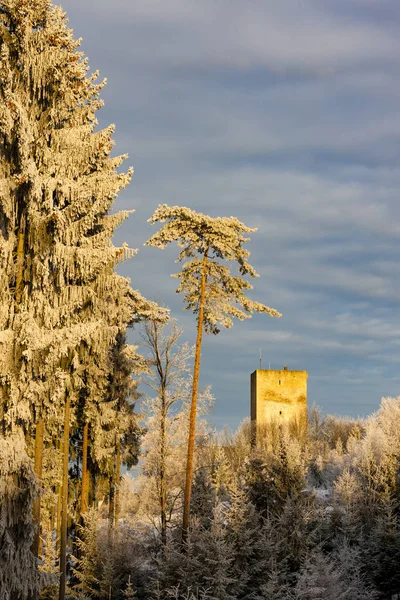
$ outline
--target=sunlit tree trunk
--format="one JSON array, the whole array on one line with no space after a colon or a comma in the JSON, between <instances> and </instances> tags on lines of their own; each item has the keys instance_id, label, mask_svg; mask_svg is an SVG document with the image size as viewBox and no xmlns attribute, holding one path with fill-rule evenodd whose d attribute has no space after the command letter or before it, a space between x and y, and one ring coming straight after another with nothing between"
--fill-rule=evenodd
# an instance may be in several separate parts
<instances>
[{"instance_id":1,"label":"sunlit tree trunk","mask_svg":"<svg viewBox=\"0 0 400 600\"><path fill-rule=\"evenodd\" d=\"M89 425L87 421L84 426L83 433L82 463L82 474L81 497L81 509L80 507L81 516L87 512L88 508L89 485L88 476L87 460L88 454L88 431Z\"/></svg>"},{"instance_id":2,"label":"sunlit tree trunk","mask_svg":"<svg viewBox=\"0 0 400 600\"><path fill-rule=\"evenodd\" d=\"M121 448L119 436L116 443L116 461L115 484L115 507L114 530L114 538L117 542L118 534L118 527L120 508L120 489L121 467Z\"/></svg>"},{"instance_id":3,"label":"sunlit tree trunk","mask_svg":"<svg viewBox=\"0 0 400 600\"><path fill-rule=\"evenodd\" d=\"M56 525L56 550L59 555L60 547L61 523L61 518L62 496L62 480L57 487L57 502ZM58 460L60 460L62 449L62 441L63 440L59 439L57 445L57 450Z\"/></svg>"},{"instance_id":4,"label":"sunlit tree trunk","mask_svg":"<svg viewBox=\"0 0 400 600\"><path fill-rule=\"evenodd\" d=\"M64 424L63 449L63 466L62 483L61 506L61 524L60 547L60 577L59 600L65 600L66 582L66 572L67 562L66 558L67 540L67 521L68 517L67 513L68 505L68 475L69 453L69 439L70 417L70 395L67 391L66 398Z\"/></svg>"},{"instance_id":5,"label":"sunlit tree trunk","mask_svg":"<svg viewBox=\"0 0 400 600\"><path fill-rule=\"evenodd\" d=\"M34 466L34 470L41 484L42 477L43 455L44 422L43 417L40 417L36 425L35 445ZM39 557L40 553L41 540L40 533L40 521L41 499L40 494L36 500L35 500L33 508L33 522L36 526L35 536L32 547L32 551L35 556Z\"/></svg>"},{"instance_id":6,"label":"sunlit tree trunk","mask_svg":"<svg viewBox=\"0 0 400 600\"><path fill-rule=\"evenodd\" d=\"M57 555L59 558L60 554L60 547L61 525L61 517L62 495L62 485L59 485L57 489L57 501L56 524L56 549Z\"/></svg>"},{"instance_id":7,"label":"sunlit tree trunk","mask_svg":"<svg viewBox=\"0 0 400 600\"><path fill-rule=\"evenodd\" d=\"M161 410L160 437L160 503L161 525L161 537L163 546L166 547L167 537L167 526L166 503L166 472L165 474L166 466L166 415L167 411L166 406L166 391L162 389L161 399L162 403Z\"/></svg>"},{"instance_id":8,"label":"sunlit tree trunk","mask_svg":"<svg viewBox=\"0 0 400 600\"><path fill-rule=\"evenodd\" d=\"M109 505L108 524L109 540L111 544L113 540L113 534L115 514L115 462L113 466L113 471L109 478Z\"/></svg>"},{"instance_id":9,"label":"sunlit tree trunk","mask_svg":"<svg viewBox=\"0 0 400 600\"><path fill-rule=\"evenodd\" d=\"M56 506L54 502L51 507L50 516L51 531L56 531Z\"/></svg>"},{"instance_id":10,"label":"sunlit tree trunk","mask_svg":"<svg viewBox=\"0 0 400 600\"><path fill-rule=\"evenodd\" d=\"M196 414L199 376L200 370L201 348L203 330L204 314L205 299L207 279L207 269L208 249L204 253L201 283L201 288L198 319L197 334L195 357L192 393L189 426L187 461L185 487L183 521L182 526L182 542L186 543L189 524L191 491L192 483L195 436Z\"/></svg>"},{"instance_id":11,"label":"sunlit tree trunk","mask_svg":"<svg viewBox=\"0 0 400 600\"><path fill-rule=\"evenodd\" d=\"M18 237L16 258L17 272L16 276L15 293L15 301L18 308L22 300L23 289L24 287L23 283L24 263L25 254L24 252L25 242L24 219L21 219L20 228L18 233Z\"/></svg>"}]
</instances>

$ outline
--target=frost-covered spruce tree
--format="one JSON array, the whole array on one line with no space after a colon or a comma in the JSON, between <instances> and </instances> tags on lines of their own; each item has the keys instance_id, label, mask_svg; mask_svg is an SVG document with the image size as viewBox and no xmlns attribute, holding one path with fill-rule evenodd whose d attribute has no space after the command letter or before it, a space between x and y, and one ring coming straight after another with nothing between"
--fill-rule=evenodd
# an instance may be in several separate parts
<instances>
[{"instance_id":1,"label":"frost-covered spruce tree","mask_svg":"<svg viewBox=\"0 0 400 600\"><path fill-rule=\"evenodd\" d=\"M80 359L77 349L84 344L100 348L112 342L117 329L105 327L99 318L94 319L92 307L107 295L115 294L125 283L111 269L118 261L134 254L130 249L113 247L111 237L117 225L127 217L126 212L108 216L114 197L129 181L132 172L118 174L117 169L124 157L110 158L112 127L96 132L95 112L101 105L98 95L103 84L95 84L96 74L88 78L88 67L67 25L64 13L46 0L6 0L1 3L2 42L1 47L1 114L0 125L2 133L0 227L2 237L0 271L2 283L0 287L0 327L2 344L7 350L1 375L2 408L5 429L21 424L27 429L32 420L37 423L47 411L54 410L56 394L64 400L63 390L71 386L71 373Z\"/></svg>"},{"instance_id":2,"label":"frost-covered spruce tree","mask_svg":"<svg viewBox=\"0 0 400 600\"><path fill-rule=\"evenodd\" d=\"M23 600L34 599L38 590L39 581L36 571L36 560L30 549L33 538L33 527L31 521L31 514L34 495L38 493L37 487L31 465L25 451L24 437L20 431L5 437L0 438L0 599L5 600L12 600L19 597Z\"/></svg>"},{"instance_id":3,"label":"frost-covered spruce tree","mask_svg":"<svg viewBox=\"0 0 400 600\"><path fill-rule=\"evenodd\" d=\"M102 105L99 95L104 83L96 83L97 73L89 76L87 61L78 50L80 43L68 28L65 14L48 0L0 0L0 361L0 416L4 435L20 429L35 442L35 471L41 479L44 431L51 415L56 414L60 428L64 430L63 519L62 535L61 590L65 585L65 559L69 433L78 397L90 376L91 366L105 369L104 360L118 333L132 320L132 303L123 301L119 304L109 302L116 296L126 299L135 295L126 279L114 273L114 267L120 261L132 256L135 252L124 246L117 248L111 242L116 227L128 216L129 211L109 214L114 198L130 180L131 172L120 173L118 169L125 157L111 157L113 126L97 132L96 112ZM39 506L34 519L39 522Z\"/></svg>"},{"instance_id":4,"label":"frost-covered spruce tree","mask_svg":"<svg viewBox=\"0 0 400 600\"><path fill-rule=\"evenodd\" d=\"M123 591L123 597L127 600L132 600L135 598L136 594L135 589L134 591L133 585L131 581L131 577L129 575L129 578L125 588Z\"/></svg>"},{"instance_id":5,"label":"frost-covered spruce tree","mask_svg":"<svg viewBox=\"0 0 400 600\"><path fill-rule=\"evenodd\" d=\"M113 545L117 540L119 518L121 466L125 464L128 468L137 463L140 430L134 410L134 402L136 398L137 381L132 379L132 373L137 376L145 369L145 361L137 352L135 347L127 344L123 326L130 317L130 324L150 318L164 321L167 317L167 311L144 299L139 293L128 290L127 299L122 294L115 297L116 309L103 316L103 321L113 318L124 310L115 323L119 330L112 348L108 348L107 353L92 352L88 349L90 369L85 369L85 385L83 392L82 415L77 425L81 432L76 439L82 440L82 452L81 457L82 471L81 494L80 511L81 518L89 508L89 470L91 478L92 496L97 496L102 487L109 497L109 530L108 543Z\"/></svg>"},{"instance_id":6,"label":"frost-covered spruce tree","mask_svg":"<svg viewBox=\"0 0 400 600\"><path fill-rule=\"evenodd\" d=\"M77 525L80 531L80 535L77 539L77 549L80 557L76 560L76 566L73 570L77 580L74 589L79 598L97 597L100 585L100 578L99 569L100 561L97 534L97 526L98 516L95 508L90 508L85 514L83 519L84 525Z\"/></svg>"},{"instance_id":7,"label":"frost-covered spruce tree","mask_svg":"<svg viewBox=\"0 0 400 600\"><path fill-rule=\"evenodd\" d=\"M167 311L146 300L138 292L129 289L121 291L121 295L115 296L115 311L110 311L110 306L103 305L102 321L107 322L114 318L113 325L119 329L112 347L105 348L103 353L88 348L87 352L85 374L85 384L81 400L81 421L78 425L82 432L82 458L81 514L87 511L88 505L89 474L87 466L89 451L92 466L96 468L97 472L110 480L111 488L117 486L116 495L118 497L118 484L121 460L130 467L135 463L137 452L137 436L138 428L133 410L137 381L132 380L132 373L138 376L145 368L145 362L137 352L137 348L126 343L126 326L147 318L165 320L167 316Z\"/></svg>"},{"instance_id":8,"label":"frost-covered spruce tree","mask_svg":"<svg viewBox=\"0 0 400 600\"><path fill-rule=\"evenodd\" d=\"M97 448L97 431L102 428L103 424L98 422L98 428L93 431L94 435L92 443L94 450L93 459L98 460L99 450L101 450L99 466L109 479L109 510L110 530L114 529L116 534L118 529L120 506L120 490L121 468L123 464L130 468L136 464L139 451L139 440L141 429L137 421L137 416L134 412L135 401L139 395L137 391L138 380L132 379L132 373L137 376L147 369L144 359L137 352L135 346L131 346L126 343L126 335L121 333L117 336L117 340L111 352L111 359L112 369L109 375L107 393L105 398L110 404L114 413L112 421L108 423L104 435L108 436L107 442L102 450Z\"/></svg>"},{"instance_id":9,"label":"frost-covered spruce tree","mask_svg":"<svg viewBox=\"0 0 400 600\"><path fill-rule=\"evenodd\" d=\"M232 574L237 580L235 588L236 595L239 600L247 600L257 597L257 593L264 580L267 569L266 549L267 545L264 534L262 519L248 499L245 492L239 489L231 492L230 505L226 515L227 521L226 537L233 548Z\"/></svg>"},{"instance_id":10,"label":"frost-covered spruce tree","mask_svg":"<svg viewBox=\"0 0 400 600\"><path fill-rule=\"evenodd\" d=\"M243 248L244 243L250 239L245 235L257 230L246 226L235 217L213 218L184 207L160 205L148 222L153 223L165 223L156 234L147 241L147 245L162 248L175 241L181 249L177 261L184 261L182 270L173 276L181 280L177 292L183 292L187 310L191 310L197 317L197 337L192 392L192 399L189 432L183 523L183 540L186 539L189 522L190 499L193 470L193 459L195 435L196 405L199 377L202 336L203 332L217 334L220 326L230 328L233 324L232 317L242 320L251 316L255 312L263 312L276 317L281 316L279 312L261 303L250 300L246 295L246 291L253 288L244 276L257 277L255 269L248 263L249 251ZM238 265L238 274L232 275L228 264L231 260Z\"/></svg>"}]
</instances>

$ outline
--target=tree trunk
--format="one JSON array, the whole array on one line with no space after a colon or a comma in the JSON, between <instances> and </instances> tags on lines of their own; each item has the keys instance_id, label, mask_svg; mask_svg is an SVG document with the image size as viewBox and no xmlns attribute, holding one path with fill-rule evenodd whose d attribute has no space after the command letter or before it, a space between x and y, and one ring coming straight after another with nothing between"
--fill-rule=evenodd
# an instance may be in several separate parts
<instances>
[{"instance_id":1,"label":"tree trunk","mask_svg":"<svg viewBox=\"0 0 400 600\"><path fill-rule=\"evenodd\" d=\"M116 464L115 487L115 507L114 530L114 535L115 541L117 541L118 535L118 527L120 507L120 489L121 467L121 451L120 440L119 436L116 445Z\"/></svg>"},{"instance_id":2,"label":"tree trunk","mask_svg":"<svg viewBox=\"0 0 400 600\"><path fill-rule=\"evenodd\" d=\"M57 506L56 529L56 547L58 555L60 556L60 548L61 528L61 524L62 502L62 485L61 483L58 487L57 498Z\"/></svg>"},{"instance_id":3,"label":"tree trunk","mask_svg":"<svg viewBox=\"0 0 400 600\"><path fill-rule=\"evenodd\" d=\"M108 519L109 517L108 527L109 541L112 545L113 537L113 533L115 514L115 462L113 468L113 472L109 479L109 512Z\"/></svg>"},{"instance_id":4,"label":"tree trunk","mask_svg":"<svg viewBox=\"0 0 400 600\"><path fill-rule=\"evenodd\" d=\"M20 228L18 234L16 261L17 271L15 289L15 296L16 310L18 311L22 300L22 296L24 287L23 281L24 269L24 258L25 236L24 218L21 219Z\"/></svg>"},{"instance_id":5,"label":"tree trunk","mask_svg":"<svg viewBox=\"0 0 400 600\"><path fill-rule=\"evenodd\" d=\"M161 397L162 404L161 409L160 438L160 504L161 526L161 537L163 546L166 547L167 537L167 529L166 506L166 439L166 394L165 390L162 390Z\"/></svg>"},{"instance_id":6,"label":"tree trunk","mask_svg":"<svg viewBox=\"0 0 400 600\"><path fill-rule=\"evenodd\" d=\"M202 335L203 333L204 311L207 277L207 268L208 248L204 254L202 271L201 286L198 321L194 369L192 391L189 425L187 460L184 502L183 522L182 527L182 542L184 545L187 539L189 523L191 491L192 484L194 451L197 402L198 387L200 367Z\"/></svg>"},{"instance_id":7,"label":"tree trunk","mask_svg":"<svg viewBox=\"0 0 400 600\"><path fill-rule=\"evenodd\" d=\"M50 514L50 525L52 532L56 530L56 505L53 503L51 507Z\"/></svg>"},{"instance_id":8,"label":"tree trunk","mask_svg":"<svg viewBox=\"0 0 400 600\"><path fill-rule=\"evenodd\" d=\"M83 433L83 439L82 462L82 474L81 497L81 516L87 512L88 508L89 483L88 478L87 458L88 454L88 429L89 425L87 421L84 426Z\"/></svg>"},{"instance_id":9,"label":"tree trunk","mask_svg":"<svg viewBox=\"0 0 400 600\"><path fill-rule=\"evenodd\" d=\"M41 489L43 457L44 418L40 417L36 425L35 444L34 466L34 470L39 480ZM41 493L35 501L33 507L33 522L36 526L35 535L32 546L32 551L35 556L39 558L41 551L40 522L41 498Z\"/></svg>"},{"instance_id":10,"label":"tree trunk","mask_svg":"<svg viewBox=\"0 0 400 600\"><path fill-rule=\"evenodd\" d=\"M63 444L63 475L62 486L61 521L60 552L60 577L59 600L65 600L66 584L66 572L67 562L66 558L67 540L67 526L68 492L68 476L69 454L69 437L70 415L70 395L67 391L66 397Z\"/></svg>"}]
</instances>

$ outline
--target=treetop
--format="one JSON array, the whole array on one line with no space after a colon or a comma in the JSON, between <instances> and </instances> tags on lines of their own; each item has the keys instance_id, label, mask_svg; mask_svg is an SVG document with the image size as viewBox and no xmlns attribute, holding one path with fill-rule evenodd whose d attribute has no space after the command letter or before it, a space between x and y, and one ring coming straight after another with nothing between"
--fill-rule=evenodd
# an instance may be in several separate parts
<instances>
[{"instance_id":1,"label":"treetop","mask_svg":"<svg viewBox=\"0 0 400 600\"><path fill-rule=\"evenodd\" d=\"M219 332L218 324L228 328L233 325L232 317L242 320L250 317L253 312L263 312L275 317L282 316L278 311L258 302L248 299L244 293L253 286L242 277L248 275L253 278L259 277L254 268L248 263L249 251L243 248L243 244L251 239L244 234L255 232L257 228L251 228L245 225L235 217L211 217L185 207L171 206L164 204L159 206L148 221L152 223L160 222L165 224L145 244L163 249L171 242L176 242L182 250L179 255L176 262L185 261L181 271L173 276L181 280L177 292L183 292L187 310L192 310L195 314L199 314L200 304L204 301L204 323L206 331L215 334ZM232 275L229 268L219 261L221 260L236 261L238 265L239 275ZM204 277L203 300L200 283Z\"/></svg>"},{"instance_id":2,"label":"treetop","mask_svg":"<svg viewBox=\"0 0 400 600\"><path fill-rule=\"evenodd\" d=\"M215 257L227 260L235 260L239 262L241 275L248 274L252 277L257 277L256 271L246 262L250 252L242 248L242 244L250 240L243 234L255 232L258 228L249 228L235 217L213 217L197 212L186 207L170 206L163 204L158 207L148 222L153 223L159 222L166 223L160 230L147 241L146 245L163 248L169 243L175 241L182 250L178 257L177 262L189 257L213 253Z\"/></svg>"}]
</instances>

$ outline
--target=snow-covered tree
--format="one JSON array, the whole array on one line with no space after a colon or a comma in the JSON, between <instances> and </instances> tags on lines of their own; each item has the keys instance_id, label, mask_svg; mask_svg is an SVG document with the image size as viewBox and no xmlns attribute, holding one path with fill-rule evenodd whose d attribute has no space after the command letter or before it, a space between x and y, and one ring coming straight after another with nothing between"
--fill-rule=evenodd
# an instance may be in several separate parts
<instances>
[{"instance_id":1,"label":"snow-covered tree","mask_svg":"<svg viewBox=\"0 0 400 600\"><path fill-rule=\"evenodd\" d=\"M120 477L121 463L131 466L135 463L138 452L137 446L139 429L134 412L134 406L137 395L138 376L147 368L144 360L138 353L136 347L126 343L126 328L146 319L150 319L164 323L168 318L168 311L142 297L140 293L126 286L124 290L116 290L113 296L107 295L101 304L102 310L98 312L99 319L118 329L112 345L100 352L92 347L88 348L85 357L84 380L85 384L81 399L81 421L78 425L82 431L82 476L81 515L87 510L88 504L89 475L87 465L89 455L92 468L102 477L108 479L113 510L115 523L118 523L118 484Z\"/></svg>"},{"instance_id":2,"label":"snow-covered tree","mask_svg":"<svg viewBox=\"0 0 400 600\"><path fill-rule=\"evenodd\" d=\"M362 575L356 551L347 548L342 549L342 555L331 554L326 555L316 548L311 554L300 571L296 585L294 596L296 600L337 600L373 600L379 596L366 583Z\"/></svg>"},{"instance_id":3,"label":"snow-covered tree","mask_svg":"<svg viewBox=\"0 0 400 600\"><path fill-rule=\"evenodd\" d=\"M301 571L298 578L295 591L295 596L296 600L319 600L323 598L325 600L351 600L353 597L347 587L347 583L344 579L343 572L335 562L332 557L324 555L316 550L308 559Z\"/></svg>"},{"instance_id":4,"label":"snow-covered tree","mask_svg":"<svg viewBox=\"0 0 400 600\"><path fill-rule=\"evenodd\" d=\"M186 399L187 391L186 379L189 368L189 361L193 355L193 351L187 344L179 345L179 341L183 330L177 326L176 322L172 322L169 331L165 332L163 325L154 321L146 321L141 338L141 344L147 351L148 364L150 368L146 381L155 393L155 397L148 396L145 404L146 408L149 434L152 440L150 444L145 439L145 446L148 446L145 462L145 469L148 475L152 472L159 499L161 534L161 540L165 547L167 539L167 523L171 516L174 500L170 495L176 495L176 465L171 469L172 457L176 448L174 437L178 420L177 410Z\"/></svg>"},{"instance_id":5,"label":"snow-covered tree","mask_svg":"<svg viewBox=\"0 0 400 600\"><path fill-rule=\"evenodd\" d=\"M132 600L136 597L136 593L133 587L133 585L131 581L131 577L129 575L129 578L125 588L123 592L123 595L126 600Z\"/></svg>"},{"instance_id":6,"label":"snow-covered tree","mask_svg":"<svg viewBox=\"0 0 400 600\"><path fill-rule=\"evenodd\" d=\"M58 552L57 553L56 541L54 533L54 527L51 518L44 519L42 514L42 523L41 556L41 564L39 565L39 569L41 576L41 587L39 600L52 600L57 597L58 593L59 583Z\"/></svg>"},{"instance_id":7,"label":"snow-covered tree","mask_svg":"<svg viewBox=\"0 0 400 600\"><path fill-rule=\"evenodd\" d=\"M114 581L115 577L114 558L111 546L110 546L103 562L101 571L101 576L99 584L99 591L98 596L99 600L108 600L113 597Z\"/></svg>"},{"instance_id":8,"label":"snow-covered tree","mask_svg":"<svg viewBox=\"0 0 400 600\"><path fill-rule=\"evenodd\" d=\"M146 395L143 408L145 434L142 439L142 474L139 479L140 491L140 512L152 521L161 534L162 543L165 547L167 528L181 515L182 491L184 487L185 471L184 467L190 406L191 378L189 374L193 350L187 343L179 344L182 330L173 322L168 332L160 325L148 322L145 327L141 341L147 353L150 370L145 380L153 392ZM197 418L197 430L198 438L207 434L208 428L205 419L214 400L209 387L199 392ZM196 463L198 453L194 453Z\"/></svg>"},{"instance_id":9,"label":"snow-covered tree","mask_svg":"<svg viewBox=\"0 0 400 600\"><path fill-rule=\"evenodd\" d=\"M233 555L232 572L237 581L235 590L238 600L247 600L257 597L268 574L268 543L263 525L263 521L253 505L244 490L238 489L231 493L229 508L226 513L227 526L226 536L233 548Z\"/></svg>"},{"instance_id":10,"label":"snow-covered tree","mask_svg":"<svg viewBox=\"0 0 400 600\"><path fill-rule=\"evenodd\" d=\"M158 598L168 598L169 590L175 589L180 591L175 598L182 600L194 594L195 598L203 592L207 591L206 597L213 600L236 600L235 591L236 581L232 574L233 548L231 542L225 538L224 528L218 519L214 518L211 523L211 527L203 528L197 520L193 517L186 544L186 551L184 559L180 547L167 545L167 550L157 586L160 591Z\"/></svg>"},{"instance_id":11,"label":"snow-covered tree","mask_svg":"<svg viewBox=\"0 0 400 600\"><path fill-rule=\"evenodd\" d=\"M211 480L208 466L200 466L195 472L192 486L191 503L191 513L197 524L204 530L210 529L214 515L214 510L216 507L216 490Z\"/></svg>"},{"instance_id":12,"label":"snow-covered tree","mask_svg":"<svg viewBox=\"0 0 400 600\"><path fill-rule=\"evenodd\" d=\"M290 585L286 582L282 581L285 575L279 565L274 565L273 569L268 572L267 581L260 586L260 590L257 596L257 600L295 600Z\"/></svg>"},{"instance_id":13,"label":"snow-covered tree","mask_svg":"<svg viewBox=\"0 0 400 600\"><path fill-rule=\"evenodd\" d=\"M275 514L281 513L288 498L298 497L305 484L306 464L305 459L297 440L291 439L286 435L282 435L274 451L268 454L258 451L251 455L246 466L245 475L249 497L260 513L265 516L269 512Z\"/></svg>"},{"instance_id":14,"label":"snow-covered tree","mask_svg":"<svg viewBox=\"0 0 400 600\"><path fill-rule=\"evenodd\" d=\"M91 508L84 514L83 525L77 525L80 531L80 535L77 539L77 548L79 556L76 561L74 572L77 582L74 588L78 598L97 597L100 585L99 566L100 562L99 555L97 528L98 522L98 515L96 509Z\"/></svg>"},{"instance_id":15,"label":"snow-covered tree","mask_svg":"<svg viewBox=\"0 0 400 600\"><path fill-rule=\"evenodd\" d=\"M107 384L102 395L98 396L94 401L87 405L87 423L91 425L89 434L90 444L86 454L90 452L92 476L96 473L97 482L106 482L108 488L109 504L109 518L110 530L117 534L119 518L121 469L123 464L129 468L136 464L139 451L139 440L142 430L138 423L134 409L138 394L137 389L138 381L137 376L147 369L145 361L137 352L136 346L127 345L125 333L119 332L116 341L109 353ZM89 504L89 472L86 468L86 478L83 477L85 464L85 457L83 452L82 460L82 480L81 515ZM83 438L83 451L85 451L85 437Z\"/></svg>"},{"instance_id":16,"label":"snow-covered tree","mask_svg":"<svg viewBox=\"0 0 400 600\"><path fill-rule=\"evenodd\" d=\"M97 72L89 76L87 60L79 50L80 40L75 40L63 11L48 0L2 0L0 4L0 379L0 414L5 434L21 428L33 442L36 474L42 479L43 443L49 436L47 426L56 414L59 431L50 431L50 438L63 430L63 462L61 548L61 591L65 588L66 567L65 560L69 450L70 429L76 418L76 409L84 389L87 393L83 416L90 414L90 400L97 404L97 417L111 424L114 414L110 403L100 401L110 374L109 352L119 332L123 333L139 308L150 314L156 309L131 289L129 280L115 273L115 265L136 253L125 245L116 248L112 242L113 231L129 216L130 210L110 214L114 198L130 181L132 169L122 174L119 169L126 156L111 157L113 126L98 131L96 112L102 105L99 95L105 82L97 83ZM37 502L34 512L35 522L40 523L40 506ZM33 549L38 550L38 535Z\"/></svg>"},{"instance_id":17,"label":"snow-covered tree","mask_svg":"<svg viewBox=\"0 0 400 600\"><path fill-rule=\"evenodd\" d=\"M21 432L17 432L0 440L0 599L5 600L12 600L19 598L26 600L35 598L39 587L39 580L36 568L36 560L31 551L31 547L34 532L31 520L32 504L35 496L38 492L36 479L34 475L31 462L26 455L24 438Z\"/></svg>"},{"instance_id":18,"label":"snow-covered tree","mask_svg":"<svg viewBox=\"0 0 400 600\"><path fill-rule=\"evenodd\" d=\"M1 128L2 136L1 171L2 179L0 211L1 253L0 320L1 342L8 344L4 367L1 371L2 405L5 425L10 429L19 424L27 427L58 408L55 401L64 402L63 389L80 384L76 373L80 358L76 350L86 344L99 349L113 342L117 330L93 313L93 305L106 304L107 295L119 294L130 284L113 272L113 265L135 253L126 247L116 248L111 244L111 237L116 227L129 215L125 212L108 215L115 196L130 180L131 172L119 174L117 169L125 157L110 158L112 127L97 132L95 113L100 106L99 93L104 84L96 84L97 73L89 77L87 62L78 51L79 43L68 28L65 14L46 0L27 2L4 0L0 17L3 35L1 47Z\"/></svg>"},{"instance_id":19,"label":"snow-covered tree","mask_svg":"<svg viewBox=\"0 0 400 600\"><path fill-rule=\"evenodd\" d=\"M381 592L383 597L396 597L400 592L400 575L398 566L400 559L400 520L398 512L398 503L386 506L386 510L381 510L374 523L370 523L368 529L366 529L362 538L362 543L360 555L363 559L364 568L370 579L377 589Z\"/></svg>"},{"instance_id":20,"label":"snow-covered tree","mask_svg":"<svg viewBox=\"0 0 400 600\"><path fill-rule=\"evenodd\" d=\"M181 280L177 292L184 292L185 307L197 315L197 336L193 380L191 410L189 430L183 522L183 539L185 539L189 523L191 484L192 484L196 413L196 405L200 367L201 348L203 329L208 333L218 334L220 326L230 328L233 324L232 317L243 320L255 312L263 312L276 317L282 316L278 311L260 303L248 299L245 292L253 287L244 276L257 277L256 271L248 262L249 252L242 247L248 239L245 235L257 230L246 226L234 217L213 218L184 207L160 205L148 222L153 223L166 223L146 243L151 246L162 248L174 241L182 249L176 261L185 261L181 271L174 276ZM233 276L226 261L233 261L237 263L239 273Z\"/></svg>"}]
</instances>

